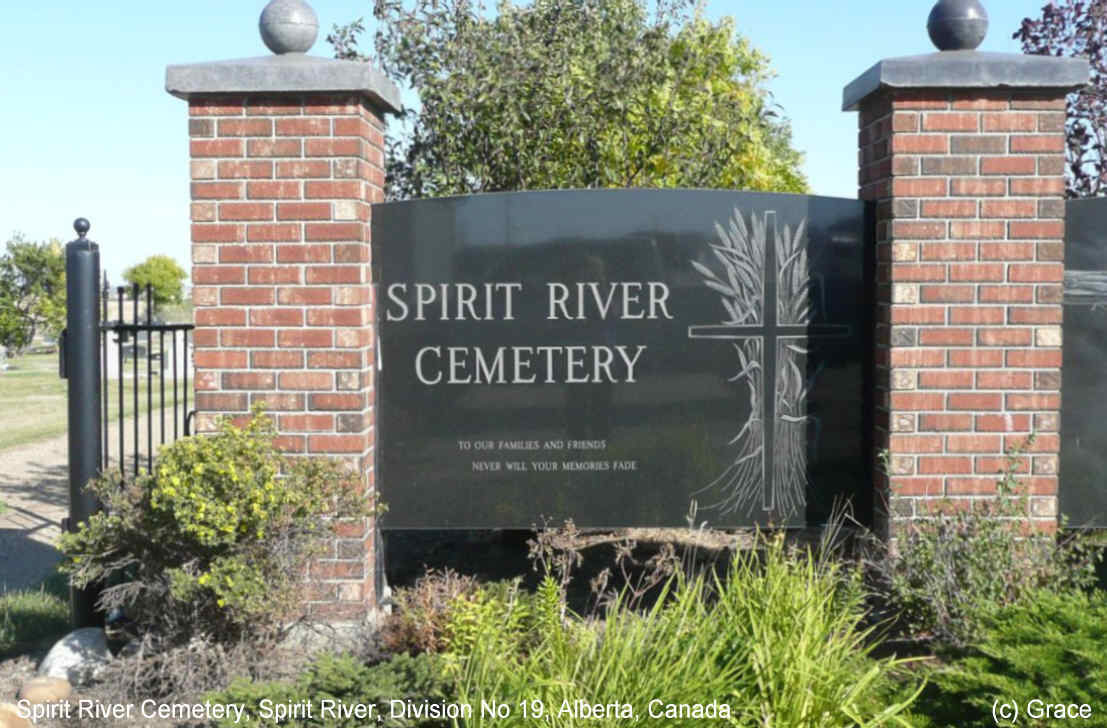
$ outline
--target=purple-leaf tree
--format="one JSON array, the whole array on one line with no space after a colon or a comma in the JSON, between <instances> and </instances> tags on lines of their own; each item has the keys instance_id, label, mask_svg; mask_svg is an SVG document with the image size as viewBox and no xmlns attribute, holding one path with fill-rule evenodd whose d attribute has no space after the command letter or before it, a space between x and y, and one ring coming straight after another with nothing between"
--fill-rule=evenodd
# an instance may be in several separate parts
<instances>
[{"instance_id":1,"label":"purple-leaf tree","mask_svg":"<svg viewBox=\"0 0 1107 728\"><path fill-rule=\"evenodd\" d=\"M1107 0L1062 0L1044 5L1039 19L1025 18L1013 38L1021 41L1024 53L1057 56L1082 56L1089 60L1091 67L1091 82L1068 96L1066 131L1066 180L1068 197L1107 196L1107 165L1104 160L1107 149L1107 20Z\"/></svg>"}]
</instances>

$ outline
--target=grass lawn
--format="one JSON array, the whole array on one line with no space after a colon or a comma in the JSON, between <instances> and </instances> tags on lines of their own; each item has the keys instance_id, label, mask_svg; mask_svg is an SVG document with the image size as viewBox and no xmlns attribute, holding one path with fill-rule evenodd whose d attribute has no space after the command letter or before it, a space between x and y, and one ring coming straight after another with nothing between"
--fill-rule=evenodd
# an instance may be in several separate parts
<instances>
[{"instance_id":1,"label":"grass lawn","mask_svg":"<svg viewBox=\"0 0 1107 728\"><path fill-rule=\"evenodd\" d=\"M66 398L67 382L59 378L57 353L28 355L9 359L10 368L0 373L0 450L65 434L68 424L67 403ZM109 409L109 421L114 421L118 412L118 382L112 380L109 384L111 395ZM145 368L140 361L139 376L139 411L146 412L146 387ZM133 380L124 379L125 411L127 415L133 414ZM153 400L156 409L160 390L155 378Z\"/></svg>"},{"instance_id":2,"label":"grass lawn","mask_svg":"<svg viewBox=\"0 0 1107 728\"><path fill-rule=\"evenodd\" d=\"M37 587L0 594L0 658L16 654L48 644L69 631L68 582L65 575L55 571Z\"/></svg>"}]
</instances>

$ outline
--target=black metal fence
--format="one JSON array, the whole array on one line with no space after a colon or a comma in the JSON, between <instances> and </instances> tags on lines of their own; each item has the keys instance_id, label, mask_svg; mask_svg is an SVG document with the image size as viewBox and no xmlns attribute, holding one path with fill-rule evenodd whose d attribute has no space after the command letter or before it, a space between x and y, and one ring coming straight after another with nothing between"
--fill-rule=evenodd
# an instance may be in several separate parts
<instances>
[{"instance_id":1,"label":"black metal fence","mask_svg":"<svg viewBox=\"0 0 1107 728\"><path fill-rule=\"evenodd\" d=\"M164 323L154 318L153 288L148 284L143 291L138 285L115 287L114 294L116 319L111 319L109 313L112 290L105 275L103 280L100 334L101 358L101 405L102 427L101 468L118 467L122 475L137 474L145 463L146 471L151 470L155 451L158 446L190 434L191 420L195 412L189 410L189 388L191 361L191 323ZM109 419L117 422L117 431L113 439ZM125 321L130 308L130 322ZM132 435L128 443L128 426Z\"/></svg>"}]
</instances>

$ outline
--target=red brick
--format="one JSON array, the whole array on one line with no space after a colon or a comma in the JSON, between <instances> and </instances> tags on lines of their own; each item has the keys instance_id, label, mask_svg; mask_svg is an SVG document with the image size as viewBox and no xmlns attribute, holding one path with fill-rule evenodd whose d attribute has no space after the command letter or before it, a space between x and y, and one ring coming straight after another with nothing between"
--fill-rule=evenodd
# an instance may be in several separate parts
<instances>
[{"instance_id":1,"label":"red brick","mask_svg":"<svg viewBox=\"0 0 1107 728\"><path fill-rule=\"evenodd\" d=\"M324 136L331 134L331 120L327 118L286 118L276 120L276 136Z\"/></svg>"},{"instance_id":2,"label":"red brick","mask_svg":"<svg viewBox=\"0 0 1107 728\"><path fill-rule=\"evenodd\" d=\"M273 373L253 372L229 372L222 375L222 387L226 390L244 389L249 390L269 390L275 387L275 377Z\"/></svg>"},{"instance_id":3,"label":"red brick","mask_svg":"<svg viewBox=\"0 0 1107 728\"><path fill-rule=\"evenodd\" d=\"M308 439L308 448L310 452L322 453L364 452L371 448L366 435L311 435Z\"/></svg>"},{"instance_id":4,"label":"red brick","mask_svg":"<svg viewBox=\"0 0 1107 728\"><path fill-rule=\"evenodd\" d=\"M1013 350L1006 352L1007 366L1016 367L1053 368L1062 366L1062 353L1057 350Z\"/></svg>"},{"instance_id":5,"label":"red brick","mask_svg":"<svg viewBox=\"0 0 1107 728\"><path fill-rule=\"evenodd\" d=\"M264 116L298 115L302 113L302 104L299 99L290 99L285 96L276 96L268 98L252 96L246 100L246 115L251 116L255 115Z\"/></svg>"},{"instance_id":6,"label":"red brick","mask_svg":"<svg viewBox=\"0 0 1107 728\"><path fill-rule=\"evenodd\" d=\"M1003 366L1003 351L988 349L956 349L949 351L949 365L956 367L988 367Z\"/></svg>"},{"instance_id":7,"label":"red brick","mask_svg":"<svg viewBox=\"0 0 1107 728\"><path fill-rule=\"evenodd\" d=\"M972 113L928 113L924 115L923 126L923 131L939 132L943 131L956 132L979 131L980 123L978 114Z\"/></svg>"},{"instance_id":8,"label":"red brick","mask_svg":"<svg viewBox=\"0 0 1107 728\"><path fill-rule=\"evenodd\" d=\"M1060 409L1060 395L1056 394L1045 394L1041 393L1031 394L1017 394L1014 393L1006 395L1006 405L1008 409L1015 410L1056 410Z\"/></svg>"},{"instance_id":9,"label":"red brick","mask_svg":"<svg viewBox=\"0 0 1107 728\"><path fill-rule=\"evenodd\" d=\"M207 326L244 326L246 322L246 314L244 309L234 308L211 308L205 307L197 309L194 313L194 318L196 325Z\"/></svg>"},{"instance_id":10,"label":"red brick","mask_svg":"<svg viewBox=\"0 0 1107 728\"><path fill-rule=\"evenodd\" d=\"M971 345L973 341L973 330L962 328L934 328L919 330L919 345L924 346L964 346Z\"/></svg>"},{"instance_id":11,"label":"red brick","mask_svg":"<svg viewBox=\"0 0 1107 728\"><path fill-rule=\"evenodd\" d=\"M212 347L213 348L219 346L219 330L211 328L196 328L193 332L193 345L198 348Z\"/></svg>"},{"instance_id":12,"label":"red brick","mask_svg":"<svg viewBox=\"0 0 1107 728\"><path fill-rule=\"evenodd\" d=\"M976 264L966 263L958 263L949 265L949 281L954 282L1000 282L1004 280L1004 265L997 263L980 263Z\"/></svg>"},{"instance_id":13,"label":"red brick","mask_svg":"<svg viewBox=\"0 0 1107 728\"><path fill-rule=\"evenodd\" d=\"M294 242L302 240L302 225L297 223L285 223L281 224L248 224L246 237L249 242Z\"/></svg>"},{"instance_id":14,"label":"red brick","mask_svg":"<svg viewBox=\"0 0 1107 728\"><path fill-rule=\"evenodd\" d=\"M947 154L949 150L949 136L944 134L913 134L899 133L892 138L892 154Z\"/></svg>"},{"instance_id":15,"label":"red brick","mask_svg":"<svg viewBox=\"0 0 1107 728\"><path fill-rule=\"evenodd\" d=\"M991 239L1004 237L1005 231L1005 223L1000 221L991 222L987 221L952 221L950 225L950 236L954 238L971 239Z\"/></svg>"},{"instance_id":16,"label":"red brick","mask_svg":"<svg viewBox=\"0 0 1107 728\"><path fill-rule=\"evenodd\" d=\"M348 180L346 181L313 181L305 182L305 198L345 198L362 199L362 182Z\"/></svg>"},{"instance_id":17,"label":"red brick","mask_svg":"<svg viewBox=\"0 0 1107 728\"><path fill-rule=\"evenodd\" d=\"M922 475L933 474L972 474L972 459L968 457L934 456L921 456L918 461L918 473Z\"/></svg>"},{"instance_id":18,"label":"red brick","mask_svg":"<svg viewBox=\"0 0 1107 728\"><path fill-rule=\"evenodd\" d=\"M255 348L262 347L273 348L275 339L274 332L270 330L245 328L246 329L225 329L220 332L221 344L226 347L242 347Z\"/></svg>"},{"instance_id":19,"label":"red brick","mask_svg":"<svg viewBox=\"0 0 1107 728\"><path fill-rule=\"evenodd\" d=\"M997 487L995 478L949 478L946 483L947 493L951 495L991 495L996 493Z\"/></svg>"},{"instance_id":20,"label":"red brick","mask_svg":"<svg viewBox=\"0 0 1107 728\"><path fill-rule=\"evenodd\" d=\"M1028 443L1028 434L1013 434L1005 435L1003 447L1005 452L1016 448L1025 453L1043 453L1054 454L1060 452L1060 439L1058 434L1036 433L1033 443ZM1058 395L1049 395L1055 397Z\"/></svg>"},{"instance_id":21,"label":"red brick","mask_svg":"<svg viewBox=\"0 0 1107 728\"><path fill-rule=\"evenodd\" d=\"M918 478L894 477L890 479L891 494L902 496L941 496L943 492L943 480L939 478Z\"/></svg>"},{"instance_id":22,"label":"red brick","mask_svg":"<svg viewBox=\"0 0 1107 728\"><path fill-rule=\"evenodd\" d=\"M251 361L253 367L264 368L295 369L299 369L303 367L304 358L302 352L294 351L257 351L252 354Z\"/></svg>"},{"instance_id":23,"label":"red brick","mask_svg":"<svg viewBox=\"0 0 1107 728\"><path fill-rule=\"evenodd\" d=\"M244 226L232 224L208 224L192 224L191 229L192 242L197 243L220 242L240 242L244 240L245 231Z\"/></svg>"},{"instance_id":24,"label":"red brick","mask_svg":"<svg viewBox=\"0 0 1107 728\"><path fill-rule=\"evenodd\" d=\"M944 324L946 320L946 307L926 306L894 306L891 312L891 324Z\"/></svg>"},{"instance_id":25,"label":"red brick","mask_svg":"<svg viewBox=\"0 0 1107 728\"><path fill-rule=\"evenodd\" d=\"M1024 221L1010 222L1010 237L1014 239L1061 239L1064 235L1064 222L1060 220L1050 220L1032 222Z\"/></svg>"},{"instance_id":26,"label":"red brick","mask_svg":"<svg viewBox=\"0 0 1107 728\"><path fill-rule=\"evenodd\" d=\"M922 218L935 217L944 218L975 217L977 213L977 202L966 200L923 200L920 206Z\"/></svg>"},{"instance_id":27,"label":"red brick","mask_svg":"<svg viewBox=\"0 0 1107 728\"><path fill-rule=\"evenodd\" d=\"M1039 99L1035 98L1027 99L1012 99L1012 108L1017 109L1040 110L1063 110L1067 109L1066 100L1063 96L1061 98L1049 99Z\"/></svg>"},{"instance_id":28,"label":"red brick","mask_svg":"<svg viewBox=\"0 0 1107 728\"><path fill-rule=\"evenodd\" d=\"M327 287L297 287L295 288L278 288L277 299L281 305L329 305L332 301L331 289Z\"/></svg>"},{"instance_id":29,"label":"red brick","mask_svg":"<svg viewBox=\"0 0 1107 728\"><path fill-rule=\"evenodd\" d=\"M976 381L977 389L1031 389L1032 377L1029 372L1015 371L993 371L985 372L977 372Z\"/></svg>"},{"instance_id":30,"label":"red brick","mask_svg":"<svg viewBox=\"0 0 1107 728\"><path fill-rule=\"evenodd\" d=\"M1062 263L1040 263L1038 264L1010 264L1009 269L1009 280L1013 282L1056 283L1063 283L1064 268Z\"/></svg>"},{"instance_id":31,"label":"red brick","mask_svg":"<svg viewBox=\"0 0 1107 728\"><path fill-rule=\"evenodd\" d=\"M890 407L892 411L909 410L934 410L943 408L944 395L933 393L924 393L895 391L890 393Z\"/></svg>"},{"instance_id":32,"label":"red brick","mask_svg":"<svg viewBox=\"0 0 1107 728\"><path fill-rule=\"evenodd\" d=\"M190 144L190 154L192 158L214 158L243 157L245 148L243 140L239 139L191 139Z\"/></svg>"},{"instance_id":33,"label":"red brick","mask_svg":"<svg viewBox=\"0 0 1107 728\"><path fill-rule=\"evenodd\" d=\"M1006 472L1013 464L1015 473L1025 473L1029 472L1030 466L1030 457L1020 457L1012 458L1010 463L1006 456L979 456L975 458L975 469L977 474L1001 474Z\"/></svg>"},{"instance_id":34,"label":"red brick","mask_svg":"<svg viewBox=\"0 0 1107 728\"><path fill-rule=\"evenodd\" d=\"M968 303L975 301L976 290L974 286L968 285L922 285L919 292L920 302L924 303L957 302Z\"/></svg>"},{"instance_id":35,"label":"red brick","mask_svg":"<svg viewBox=\"0 0 1107 728\"><path fill-rule=\"evenodd\" d=\"M980 161L980 174L985 175L1031 175L1036 173L1036 162L1033 158L1025 157L982 157Z\"/></svg>"},{"instance_id":36,"label":"red brick","mask_svg":"<svg viewBox=\"0 0 1107 728\"><path fill-rule=\"evenodd\" d=\"M1037 130L1037 115L1032 113L987 113L982 115L983 132L1031 132Z\"/></svg>"},{"instance_id":37,"label":"red brick","mask_svg":"<svg viewBox=\"0 0 1107 728\"><path fill-rule=\"evenodd\" d=\"M922 264L896 263L891 266L891 280L898 282L909 282L942 281L946 280L946 266L938 264Z\"/></svg>"},{"instance_id":38,"label":"red brick","mask_svg":"<svg viewBox=\"0 0 1107 728\"><path fill-rule=\"evenodd\" d=\"M1063 196L1065 192L1065 183L1062 177L1013 179L1010 181L1011 187L1011 194L1017 196Z\"/></svg>"},{"instance_id":39,"label":"red brick","mask_svg":"<svg viewBox=\"0 0 1107 728\"><path fill-rule=\"evenodd\" d=\"M252 266L249 269L248 279L249 284L301 284L301 272L298 266Z\"/></svg>"},{"instance_id":40,"label":"red brick","mask_svg":"<svg viewBox=\"0 0 1107 728\"><path fill-rule=\"evenodd\" d=\"M233 161L221 160L218 164L218 177L222 179L256 179L271 178L273 173L273 164L269 161Z\"/></svg>"},{"instance_id":41,"label":"red brick","mask_svg":"<svg viewBox=\"0 0 1107 728\"><path fill-rule=\"evenodd\" d=\"M284 262L331 263L331 246L316 244L299 244L297 245L281 245L277 247L277 261Z\"/></svg>"},{"instance_id":42,"label":"red brick","mask_svg":"<svg viewBox=\"0 0 1107 728\"><path fill-rule=\"evenodd\" d=\"M302 153L302 142L297 139L248 139L247 144L247 157L300 157Z\"/></svg>"},{"instance_id":43,"label":"red brick","mask_svg":"<svg viewBox=\"0 0 1107 728\"><path fill-rule=\"evenodd\" d=\"M363 313L362 308L322 308L315 307L307 309L307 322L309 326L346 326L353 327L367 325L369 316Z\"/></svg>"},{"instance_id":44,"label":"red brick","mask_svg":"<svg viewBox=\"0 0 1107 728\"><path fill-rule=\"evenodd\" d=\"M281 372L279 381L281 389L304 390L329 390L334 388L334 374L323 372Z\"/></svg>"},{"instance_id":45,"label":"red brick","mask_svg":"<svg viewBox=\"0 0 1107 728\"><path fill-rule=\"evenodd\" d=\"M305 452L305 441L303 437L292 435L279 435L273 438L274 448L280 452L285 453L300 453ZM263 401L268 402L267 398L259 401Z\"/></svg>"},{"instance_id":46,"label":"red brick","mask_svg":"<svg viewBox=\"0 0 1107 728\"><path fill-rule=\"evenodd\" d=\"M951 107L956 110L967 110L988 111L1005 110L1009 108L1010 104L1008 99L1004 97L995 97L984 94L976 98L955 99Z\"/></svg>"},{"instance_id":47,"label":"red brick","mask_svg":"<svg viewBox=\"0 0 1107 728\"><path fill-rule=\"evenodd\" d=\"M920 246L920 259L924 261L945 260L975 260L977 253L977 243L925 243Z\"/></svg>"},{"instance_id":48,"label":"red brick","mask_svg":"<svg viewBox=\"0 0 1107 728\"><path fill-rule=\"evenodd\" d=\"M334 430L334 416L329 414L312 414L308 415L296 414L294 415L281 415L278 421L280 430L286 432L328 432ZM281 374L282 378L287 374Z\"/></svg>"},{"instance_id":49,"label":"red brick","mask_svg":"<svg viewBox=\"0 0 1107 728\"><path fill-rule=\"evenodd\" d=\"M955 196L981 197L988 196L1002 196L1006 194L1007 188L1007 181L1002 179L974 178L958 178L950 181L950 195Z\"/></svg>"},{"instance_id":50,"label":"red brick","mask_svg":"<svg viewBox=\"0 0 1107 728\"><path fill-rule=\"evenodd\" d=\"M1009 311L1008 323L1015 324L1062 324L1063 314L1061 306L1037 306L1035 307L1012 307Z\"/></svg>"},{"instance_id":51,"label":"red brick","mask_svg":"<svg viewBox=\"0 0 1107 728\"><path fill-rule=\"evenodd\" d=\"M972 415L966 414L921 414L919 417L919 431L955 431L970 430L972 423Z\"/></svg>"},{"instance_id":52,"label":"red brick","mask_svg":"<svg viewBox=\"0 0 1107 728\"><path fill-rule=\"evenodd\" d=\"M999 393L950 393L948 397L948 409L953 410L973 410L984 411L1001 409L1003 404L1003 395Z\"/></svg>"},{"instance_id":53,"label":"red brick","mask_svg":"<svg viewBox=\"0 0 1107 728\"><path fill-rule=\"evenodd\" d=\"M973 372L951 371L925 371L919 373L919 389L962 389L972 387L973 379Z\"/></svg>"},{"instance_id":54,"label":"red brick","mask_svg":"<svg viewBox=\"0 0 1107 728\"><path fill-rule=\"evenodd\" d=\"M1034 259L1034 245L1030 243L992 242L981 242L980 247L980 260L1001 260L1012 261L1025 260L1029 261Z\"/></svg>"},{"instance_id":55,"label":"red brick","mask_svg":"<svg viewBox=\"0 0 1107 728\"><path fill-rule=\"evenodd\" d=\"M276 178L295 178L302 179L331 177L331 166L329 161L321 160L303 160L299 161L278 161L276 167Z\"/></svg>"},{"instance_id":56,"label":"red brick","mask_svg":"<svg viewBox=\"0 0 1107 728\"><path fill-rule=\"evenodd\" d=\"M345 411L362 410L366 408L364 395L357 393L317 393L309 395L309 407L312 410Z\"/></svg>"},{"instance_id":57,"label":"red brick","mask_svg":"<svg viewBox=\"0 0 1107 728\"><path fill-rule=\"evenodd\" d=\"M222 369L243 369L247 367L247 353L243 351L195 351L194 356L195 367L201 368Z\"/></svg>"},{"instance_id":58,"label":"red brick","mask_svg":"<svg viewBox=\"0 0 1107 728\"><path fill-rule=\"evenodd\" d=\"M297 308L266 308L250 310L250 324L254 326L301 326L303 322L303 309Z\"/></svg>"},{"instance_id":59,"label":"red brick","mask_svg":"<svg viewBox=\"0 0 1107 728\"><path fill-rule=\"evenodd\" d=\"M305 157L337 157L341 156L356 157L363 156L362 148L365 143L361 139L351 138L331 138L327 139L309 138L305 140L305 147L304 151Z\"/></svg>"},{"instance_id":60,"label":"red brick","mask_svg":"<svg viewBox=\"0 0 1107 728\"><path fill-rule=\"evenodd\" d=\"M993 415L975 415L975 430L982 432L1000 432L1027 431L1030 427L1030 415L1009 413Z\"/></svg>"},{"instance_id":61,"label":"red brick","mask_svg":"<svg viewBox=\"0 0 1107 728\"><path fill-rule=\"evenodd\" d=\"M333 332L329 330L307 329L291 329L289 330L279 330L278 335L278 346L285 348L298 348L302 347L313 348L328 348L334 345Z\"/></svg>"},{"instance_id":62,"label":"red brick","mask_svg":"<svg viewBox=\"0 0 1107 728\"><path fill-rule=\"evenodd\" d=\"M363 270L362 266L313 266L306 269L306 283L311 284L329 284L362 283Z\"/></svg>"},{"instance_id":63,"label":"red brick","mask_svg":"<svg viewBox=\"0 0 1107 728\"><path fill-rule=\"evenodd\" d=\"M1065 137L1056 133L1046 135L1012 135L1010 141L1010 149L1012 153L1063 153L1065 149Z\"/></svg>"},{"instance_id":64,"label":"red brick","mask_svg":"<svg viewBox=\"0 0 1107 728\"><path fill-rule=\"evenodd\" d=\"M194 266L192 279L194 284L198 285L215 284L245 284L245 268L241 266L206 266Z\"/></svg>"},{"instance_id":65,"label":"red brick","mask_svg":"<svg viewBox=\"0 0 1107 728\"><path fill-rule=\"evenodd\" d=\"M1034 292L1031 286L985 286L979 287L979 299L982 303L986 302L997 303L1001 302L1012 303L1032 303L1034 299Z\"/></svg>"},{"instance_id":66,"label":"red brick","mask_svg":"<svg viewBox=\"0 0 1107 728\"><path fill-rule=\"evenodd\" d=\"M364 241L366 237L366 226L362 223L356 222L344 223L308 223L305 227L305 238L309 241L326 241L330 242L347 241Z\"/></svg>"},{"instance_id":67,"label":"red brick","mask_svg":"<svg viewBox=\"0 0 1107 728\"><path fill-rule=\"evenodd\" d=\"M358 243L354 244L338 244L333 246L334 251L334 261L337 263L351 263L355 262L366 263L370 262L370 246L363 243Z\"/></svg>"},{"instance_id":68,"label":"red brick","mask_svg":"<svg viewBox=\"0 0 1107 728\"><path fill-rule=\"evenodd\" d=\"M893 197L941 197L946 195L947 185L945 178L898 178L893 181L892 193Z\"/></svg>"},{"instance_id":69,"label":"red brick","mask_svg":"<svg viewBox=\"0 0 1107 728\"><path fill-rule=\"evenodd\" d=\"M988 328L977 330L977 343L981 346L1029 346L1032 339L1032 331L1028 328L1023 329L1005 328Z\"/></svg>"},{"instance_id":70,"label":"red brick","mask_svg":"<svg viewBox=\"0 0 1107 728\"><path fill-rule=\"evenodd\" d=\"M273 288L243 287L223 287L221 291L221 303L225 305L272 305L274 300Z\"/></svg>"},{"instance_id":71,"label":"red brick","mask_svg":"<svg viewBox=\"0 0 1107 728\"><path fill-rule=\"evenodd\" d=\"M273 123L271 119L257 118L236 118L234 119L219 119L217 136L222 137L259 137L272 135Z\"/></svg>"},{"instance_id":72,"label":"red brick","mask_svg":"<svg viewBox=\"0 0 1107 728\"><path fill-rule=\"evenodd\" d=\"M965 306L963 307L951 307L949 322L953 324L1005 324L1005 310L1001 307Z\"/></svg>"},{"instance_id":73,"label":"red brick","mask_svg":"<svg viewBox=\"0 0 1107 728\"><path fill-rule=\"evenodd\" d=\"M892 435L889 439L889 451L894 454L913 453L942 453L942 437L934 435L927 436L911 435Z\"/></svg>"},{"instance_id":74,"label":"red brick","mask_svg":"<svg viewBox=\"0 0 1107 728\"><path fill-rule=\"evenodd\" d=\"M307 355L307 368L350 369L359 369L365 366L361 352L353 351L309 351Z\"/></svg>"},{"instance_id":75,"label":"red brick","mask_svg":"<svg viewBox=\"0 0 1107 728\"><path fill-rule=\"evenodd\" d=\"M332 208L330 203L308 202L287 202L277 204L277 219L282 220L332 220Z\"/></svg>"},{"instance_id":76,"label":"red brick","mask_svg":"<svg viewBox=\"0 0 1107 728\"><path fill-rule=\"evenodd\" d=\"M1033 218L1037 216L1037 202L1033 200L998 200L993 199L981 201L981 218Z\"/></svg>"},{"instance_id":77,"label":"red brick","mask_svg":"<svg viewBox=\"0 0 1107 728\"><path fill-rule=\"evenodd\" d=\"M301 182L280 180L278 181L256 181L247 183L247 196L251 199L295 199L301 197Z\"/></svg>"},{"instance_id":78,"label":"red brick","mask_svg":"<svg viewBox=\"0 0 1107 728\"><path fill-rule=\"evenodd\" d=\"M262 393L251 393L250 398L251 404L265 403L268 410L275 411L300 411L304 409L305 397L304 393L287 393L266 392ZM263 353L258 351L252 356L255 360ZM255 367L259 366L255 363Z\"/></svg>"},{"instance_id":79,"label":"red brick","mask_svg":"<svg viewBox=\"0 0 1107 728\"><path fill-rule=\"evenodd\" d=\"M996 435L948 435L946 447L948 453L960 453L983 452L987 453L1000 451L1000 437Z\"/></svg>"},{"instance_id":80,"label":"red brick","mask_svg":"<svg viewBox=\"0 0 1107 728\"><path fill-rule=\"evenodd\" d=\"M224 245L219 247L219 257L221 263L248 263L271 262L273 254L271 245Z\"/></svg>"},{"instance_id":81,"label":"red brick","mask_svg":"<svg viewBox=\"0 0 1107 728\"><path fill-rule=\"evenodd\" d=\"M197 392L195 398L196 409L201 412L208 411L224 412L231 411L246 411L248 407L247 393L231 393Z\"/></svg>"},{"instance_id":82,"label":"red brick","mask_svg":"<svg viewBox=\"0 0 1107 728\"><path fill-rule=\"evenodd\" d=\"M212 199L238 199L242 198L243 192L243 184L240 182L193 182L191 185L191 195L193 200Z\"/></svg>"},{"instance_id":83,"label":"red brick","mask_svg":"<svg viewBox=\"0 0 1107 728\"><path fill-rule=\"evenodd\" d=\"M196 97L189 99L189 112L191 116L238 116L243 115L245 99L242 97L222 95L214 96Z\"/></svg>"},{"instance_id":84,"label":"red brick","mask_svg":"<svg viewBox=\"0 0 1107 728\"><path fill-rule=\"evenodd\" d=\"M890 366L911 368L920 367L940 367L945 365L945 353L939 350L927 349L911 349L895 348L890 351Z\"/></svg>"}]
</instances>

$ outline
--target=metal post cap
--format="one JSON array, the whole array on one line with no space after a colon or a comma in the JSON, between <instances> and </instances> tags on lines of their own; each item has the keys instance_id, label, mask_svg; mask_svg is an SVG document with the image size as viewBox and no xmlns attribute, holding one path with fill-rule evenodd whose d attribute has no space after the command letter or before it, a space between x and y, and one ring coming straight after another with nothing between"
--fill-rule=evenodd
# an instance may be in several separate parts
<instances>
[{"instance_id":1,"label":"metal post cap","mask_svg":"<svg viewBox=\"0 0 1107 728\"><path fill-rule=\"evenodd\" d=\"M975 50L982 42L987 32L989 23L988 15L980 0L939 0L930 13L927 26L929 36L936 47L941 51Z\"/></svg>"},{"instance_id":2,"label":"metal post cap","mask_svg":"<svg viewBox=\"0 0 1107 728\"><path fill-rule=\"evenodd\" d=\"M73 227L79 237L83 239L90 229L91 225L89 221L85 218L81 217L74 220Z\"/></svg>"},{"instance_id":3,"label":"metal post cap","mask_svg":"<svg viewBox=\"0 0 1107 728\"><path fill-rule=\"evenodd\" d=\"M311 6L302 0L271 0L262 11L259 21L259 29L264 43L274 54L305 53L313 46L318 34L318 18Z\"/></svg>"}]
</instances>

